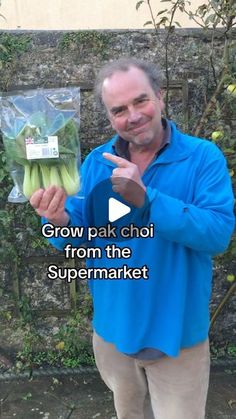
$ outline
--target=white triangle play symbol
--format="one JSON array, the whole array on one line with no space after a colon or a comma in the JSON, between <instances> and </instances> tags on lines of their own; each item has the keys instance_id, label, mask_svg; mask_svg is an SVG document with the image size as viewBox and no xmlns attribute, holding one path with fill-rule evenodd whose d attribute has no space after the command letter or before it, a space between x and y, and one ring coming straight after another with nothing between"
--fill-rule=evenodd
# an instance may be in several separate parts
<instances>
[{"instance_id":1,"label":"white triangle play symbol","mask_svg":"<svg viewBox=\"0 0 236 419\"><path fill-rule=\"evenodd\" d=\"M115 221L129 213L131 210L132 209L128 206L113 198L109 198L109 212L108 210L109 216L109 222L111 222Z\"/></svg>"}]
</instances>

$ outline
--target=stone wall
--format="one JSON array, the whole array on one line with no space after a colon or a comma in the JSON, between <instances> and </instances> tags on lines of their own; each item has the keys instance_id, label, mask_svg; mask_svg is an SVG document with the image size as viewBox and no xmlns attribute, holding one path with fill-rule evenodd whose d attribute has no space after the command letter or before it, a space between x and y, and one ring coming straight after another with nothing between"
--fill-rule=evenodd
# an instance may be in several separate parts
<instances>
[{"instance_id":1,"label":"stone wall","mask_svg":"<svg viewBox=\"0 0 236 419\"><path fill-rule=\"evenodd\" d=\"M80 133L82 154L86 153L95 146L102 143L113 134L105 113L95 105L92 88L98 70L104 62L126 55L152 60L165 70L165 31L160 30L157 38L152 30L132 31L62 32L52 31L0 33L0 44L9 41L13 52L10 57L5 57L0 76L0 88L5 91L42 87L56 87L74 85L81 87L81 128ZM65 263L62 256L57 251L50 249L45 250L24 248L25 228L20 226L18 238L22 256L16 271L10 264L1 270L1 289L0 299L4 315L0 332L0 346L6 349L15 350L20 349L21 335L12 329L6 313L14 312L16 296L29 296L32 307L41 313L37 321L39 330L50 339L50 335L63 321L63 314L71 310L75 303L77 288L75 284L68 285L60 281L50 282L46 277L46 267L53 258ZM170 117L185 131L191 132L204 104L206 88L214 84L209 72L210 65L211 35L199 30L184 30L180 29L171 35L169 43ZM234 294L218 318L211 332L211 340L214 345L222 348L229 343L236 344L235 318L236 298ZM212 313L227 291L230 285L226 280L226 275L235 272L235 259L223 264L218 261L215 269L211 309ZM215 63L215 72L219 71L220 56L222 56L223 42L219 33L216 38ZM236 119L231 117L226 121L230 128L236 132ZM164 88L166 82L164 77Z\"/></svg>"}]
</instances>

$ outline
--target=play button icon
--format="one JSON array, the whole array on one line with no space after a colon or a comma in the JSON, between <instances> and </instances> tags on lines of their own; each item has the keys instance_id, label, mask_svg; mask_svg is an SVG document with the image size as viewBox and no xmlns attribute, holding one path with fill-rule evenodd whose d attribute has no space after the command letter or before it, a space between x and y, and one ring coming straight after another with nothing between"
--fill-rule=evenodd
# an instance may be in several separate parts
<instances>
[{"instance_id":1,"label":"play button icon","mask_svg":"<svg viewBox=\"0 0 236 419\"><path fill-rule=\"evenodd\" d=\"M108 211L109 222L113 222L121 218L129 213L130 213L131 209L130 207L122 203L116 199L114 198L109 198L109 203L108 201L109 206Z\"/></svg>"},{"instance_id":2,"label":"play button icon","mask_svg":"<svg viewBox=\"0 0 236 419\"><path fill-rule=\"evenodd\" d=\"M85 205L83 209L87 226L98 228L115 228L116 232L116 236L104 237L104 242L119 242L126 241L129 237L123 237L120 233L123 227L129 227L131 224L139 228L146 226L150 223L149 204L148 198L146 195L144 205L141 207L135 207L132 203L125 199L118 193L113 190L113 186L110 177L100 182L94 186L86 197L84 203ZM141 196L143 189L135 182L131 180L127 181L124 177L124 182L126 186L133 195ZM96 242L90 242L89 245L97 246Z\"/></svg>"}]
</instances>

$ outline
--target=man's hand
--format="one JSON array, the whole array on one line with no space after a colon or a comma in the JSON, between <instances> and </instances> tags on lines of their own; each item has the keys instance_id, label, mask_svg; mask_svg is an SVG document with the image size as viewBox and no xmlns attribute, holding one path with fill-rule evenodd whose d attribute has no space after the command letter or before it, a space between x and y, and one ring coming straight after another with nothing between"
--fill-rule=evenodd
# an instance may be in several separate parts
<instances>
[{"instance_id":1,"label":"man's hand","mask_svg":"<svg viewBox=\"0 0 236 419\"><path fill-rule=\"evenodd\" d=\"M47 218L49 222L55 225L62 226L67 225L69 221L69 217L64 208L65 202L67 196L63 188L58 187L54 186L51 186L46 189L39 189L32 195L30 199L30 203L36 211L39 216Z\"/></svg>"},{"instance_id":2,"label":"man's hand","mask_svg":"<svg viewBox=\"0 0 236 419\"><path fill-rule=\"evenodd\" d=\"M114 169L111 178L112 183L114 192L118 193L128 202L136 207L142 207L145 201L145 197L146 189L141 179L139 170L137 165L123 158L114 155L109 153L103 153L103 157L117 165L117 168ZM136 184L135 186L134 181Z\"/></svg>"}]
</instances>

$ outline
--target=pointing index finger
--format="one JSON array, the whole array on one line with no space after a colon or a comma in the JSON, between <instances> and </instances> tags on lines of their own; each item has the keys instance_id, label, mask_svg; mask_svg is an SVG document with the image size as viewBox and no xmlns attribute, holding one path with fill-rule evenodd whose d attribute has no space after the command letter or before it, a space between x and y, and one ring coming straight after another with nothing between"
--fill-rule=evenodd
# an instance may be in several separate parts
<instances>
[{"instance_id":1,"label":"pointing index finger","mask_svg":"<svg viewBox=\"0 0 236 419\"><path fill-rule=\"evenodd\" d=\"M125 159L118 156L116 156L110 153L104 152L103 155L104 158L112 162L118 166L118 167L123 168L129 167L132 163Z\"/></svg>"}]
</instances>

